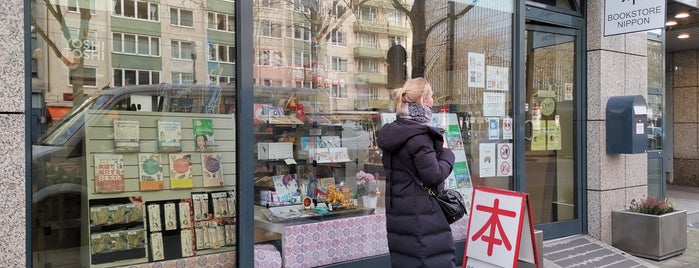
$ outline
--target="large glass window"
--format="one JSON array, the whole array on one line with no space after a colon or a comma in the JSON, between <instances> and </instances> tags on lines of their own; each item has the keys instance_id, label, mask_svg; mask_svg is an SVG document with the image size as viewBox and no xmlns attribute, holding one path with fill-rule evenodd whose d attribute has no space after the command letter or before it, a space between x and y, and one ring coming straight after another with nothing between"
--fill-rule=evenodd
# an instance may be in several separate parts
<instances>
[{"instance_id":1,"label":"large glass window","mask_svg":"<svg viewBox=\"0 0 699 268\"><path fill-rule=\"evenodd\" d=\"M353 237L354 229L369 232L385 224L373 216L385 212L386 173L382 164L382 154L375 142L377 131L395 115L391 91L413 77L425 77L433 84L435 103L433 111L437 125L448 129L449 145L458 157L454 173L447 181L447 187L459 189L468 197L474 184L509 189L514 189L512 170L499 170L496 163L505 161L495 149L514 145L514 123L514 114L512 99L513 82L512 48L514 0L478 1L475 6L456 1L368 1L356 6L357 1L318 0L314 1L295 0L271 11L268 1L254 0L255 25L265 25L269 21L279 23L289 40L283 41L258 34L254 39L254 156L255 222L255 240L259 247L279 249L286 266L312 267L367 257L377 253L364 250L362 243L385 243L380 235L375 238ZM346 244L311 244L307 237L347 238L360 253L350 256L344 255ZM325 217L321 208L330 208L330 217Z\"/></svg>"},{"instance_id":2,"label":"large glass window","mask_svg":"<svg viewBox=\"0 0 699 268\"><path fill-rule=\"evenodd\" d=\"M30 131L41 135L32 146L31 179L31 253L32 267L104 267L159 266L165 267L236 266L236 185L236 138L234 65L236 55L234 35L207 30L207 17L196 19L194 15L224 8L233 14L234 3L221 1L83 0L31 1L30 9L33 33L32 90L42 117ZM215 30L234 31L233 16L215 13ZM211 61L206 57L208 40L215 40L214 57ZM161 14L168 19L159 23ZM88 8L92 16L83 16Z\"/></svg>"}]
</instances>

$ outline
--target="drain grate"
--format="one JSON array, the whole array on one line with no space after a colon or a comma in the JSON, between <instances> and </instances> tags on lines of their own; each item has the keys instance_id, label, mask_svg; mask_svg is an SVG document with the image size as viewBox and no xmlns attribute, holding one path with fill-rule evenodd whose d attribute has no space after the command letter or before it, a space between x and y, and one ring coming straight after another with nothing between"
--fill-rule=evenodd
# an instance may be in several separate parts
<instances>
[{"instance_id":1,"label":"drain grate","mask_svg":"<svg viewBox=\"0 0 699 268\"><path fill-rule=\"evenodd\" d=\"M633 256L586 235L579 235L545 242L543 250L544 256L544 267L579 268L629 268L656 267Z\"/></svg>"}]
</instances>

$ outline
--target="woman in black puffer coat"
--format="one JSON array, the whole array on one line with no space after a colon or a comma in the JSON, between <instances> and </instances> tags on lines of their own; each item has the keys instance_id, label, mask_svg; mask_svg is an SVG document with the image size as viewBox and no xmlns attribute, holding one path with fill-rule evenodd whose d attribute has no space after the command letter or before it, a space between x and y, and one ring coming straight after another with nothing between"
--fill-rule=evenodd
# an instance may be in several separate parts
<instances>
[{"instance_id":1,"label":"woman in black puffer coat","mask_svg":"<svg viewBox=\"0 0 699 268\"><path fill-rule=\"evenodd\" d=\"M433 103L431 85L423 78L415 78L406 82L403 88L398 89L394 92L396 102L397 120L382 127L377 138L378 145L383 151L383 164L387 175L386 198L386 218L388 241L392 267L408 268L419 267L439 268L455 266L455 252L453 238L450 227L438 204L415 180L406 169L410 171L423 181L424 186L437 190L444 186L444 182L452 170L455 158L451 150L445 147L442 129L431 127L432 116L431 107Z\"/></svg>"}]
</instances>

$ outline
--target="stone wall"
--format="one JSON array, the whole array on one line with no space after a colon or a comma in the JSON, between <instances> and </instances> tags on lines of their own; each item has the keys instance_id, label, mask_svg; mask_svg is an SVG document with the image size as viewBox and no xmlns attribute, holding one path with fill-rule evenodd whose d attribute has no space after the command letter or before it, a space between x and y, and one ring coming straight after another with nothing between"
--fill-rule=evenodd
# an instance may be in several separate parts
<instances>
[{"instance_id":1,"label":"stone wall","mask_svg":"<svg viewBox=\"0 0 699 268\"><path fill-rule=\"evenodd\" d=\"M643 197L647 192L647 154L606 154L606 125L605 111L608 99L612 96L641 95L647 98L647 35L643 32L605 37L603 32L604 12L604 0L587 1L587 78L587 205L588 231L591 236L609 244L611 243L611 211L627 207L631 200Z\"/></svg>"},{"instance_id":2,"label":"stone wall","mask_svg":"<svg viewBox=\"0 0 699 268\"><path fill-rule=\"evenodd\" d=\"M0 267L25 267L27 250L26 215L25 211L27 198L25 194L26 188L25 159L25 134L29 130L25 129L25 95L24 23L23 19L24 11L23 0L4 0L0 6L0 101L0 145L0 154L2 158L0 162L0 190L0 209L3 213L0 217L0 244L4 245L0 251Z\"/></svg>"},{"instance_id":3,"label":"stone wall","mask_svg":"<svg viewBox=\"0 0 699 268\"><path fill-rule=\"evenodd\" d=\"M673 81L674 87L671 91L674 99L674 109L673 113L674 117L674 171L673 184L693 186L699 186L699 84L699 51L674 52L674 73Z\"/></svg>"}]
</instances>

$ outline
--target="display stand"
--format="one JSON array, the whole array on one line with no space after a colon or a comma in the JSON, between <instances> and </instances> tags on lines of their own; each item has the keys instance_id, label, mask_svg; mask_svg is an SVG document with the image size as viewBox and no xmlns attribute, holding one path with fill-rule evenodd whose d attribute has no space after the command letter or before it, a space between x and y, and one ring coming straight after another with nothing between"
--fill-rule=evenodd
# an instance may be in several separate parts
<instances>
[{"instance_id":1,"label":"display stand","mask_svg":"<svg viewBox=\"0 0 699 268\"><path fill-rule=\"evenodd\" d=\"M91 110L85 116L85 148L86 200L83 204L82 238L84 262L96 267L117 266L180 258L218 252L231 251L235 243L235 201L236 163L235 159L236 135L234 115L230 114L168 113L156 112L108 111ZM158 131L158 120L177 121L181 123L181 152L159 149L158 144L163 134ZM116 152L114 120L138 122L137 133L126 133L138 146L136 151ZM170 154L189 154L189 170L192 183L175 185L170 182L173 168L168 160ZM211 152L200 152L195 148L194 119L203 119L212 123L211 137L216 137L214 147L209 144ZM121 233L138 233L138 239L129 241L144 241L122 249L109 247L109 254L95 254L95 249L101 253L97 238L101 236L112 246ZM140 220L135 213L132 220L115 224L106 224L94 213L103 210L106 205L106 211L122 209L140 214ZM210 247L197 247L199 228L202 221L206 226L210 241ZM114 168L108 168L109 163L102 165L94 161L105 156L118 156L106 159L118 159L112 163ZM200 203L191 201L196 193L208 197ZM196 209L207 212L203 219L194 220ZM143 162L138 156L146 154L159 161ZM144 178L161 183L143 183ZM121 212L112 212L113 217L120 218ZM111 223L112 215L106 223Z\"/></svg>"}]
</instances>

